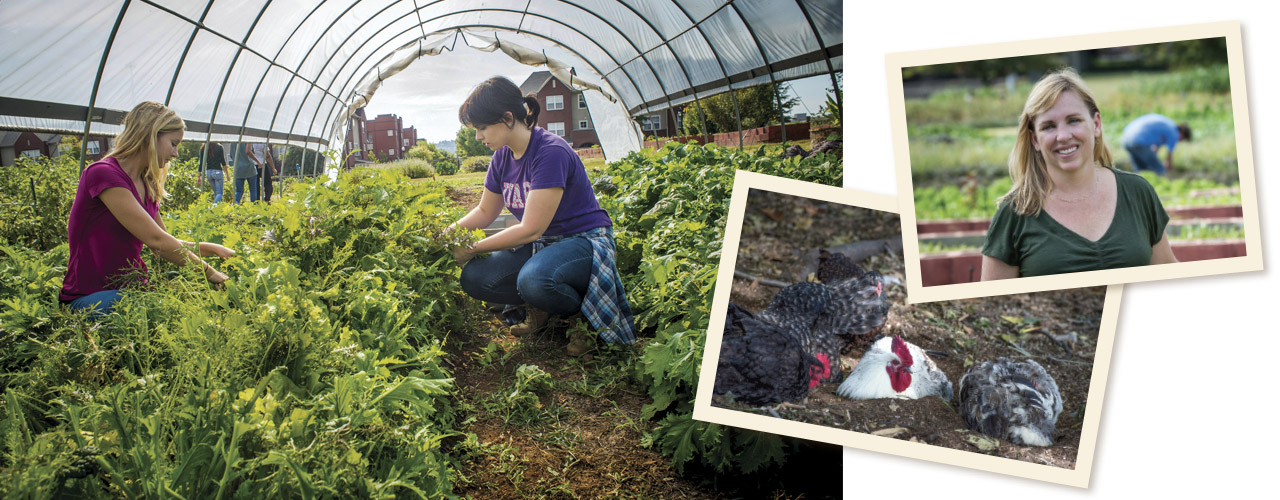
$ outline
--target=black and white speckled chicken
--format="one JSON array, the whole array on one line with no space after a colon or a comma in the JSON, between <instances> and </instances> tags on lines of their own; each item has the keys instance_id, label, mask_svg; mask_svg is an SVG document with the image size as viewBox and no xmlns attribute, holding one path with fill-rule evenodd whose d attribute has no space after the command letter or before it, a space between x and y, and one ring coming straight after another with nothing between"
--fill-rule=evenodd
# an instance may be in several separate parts
<instances>
[{"instance_id":1,"label":"black and white speckled chicken","mask_svg":"<svg viewBox=\"0 0 1280 500\"><path fill-rule=\"evenodd\" d=\"M837 389L837 394L846 398L857 400L887 398L916 399L935 394L949 402L953 396L952 384L946 376L920 347L905 341L898 335L879 339L867 351L850 374Z\"/></svg>"},{"instance_id":2,"label":"black and white speckled chicken","mask_svg":"<svg viewBox=\"0 0 1280 500\"><path fill-rule=\"evenodd\" d=\"M877 271L866 271L856 278L844 279L828 283L801 282L788 286L775 295L768 307L757 315L761 321L776 325L795 325L805 351L829 364L829 374L820 378L820 383L841 376L839 357L846 344L860 336L873 335L884 323L889 307L884 295L883 279Z\"/></svg>"},{"instance_id":3,"label":"black and white speckled chicken","mask_svg":"<svg viewBox=\"0 0 1280 500\"><path fill-rule=\"evenodd\" d=\"M1052 445L1056 421L1062 410L1062 400L1056 383L1043 367L1033 360L1015 361L1002 357L970 368L959 381L960 411L967 427L975 431L1022 445L1043 446Z\"/></svg>"},{"instance_id":4,"label":"black and white speckled chicken","mask_svg":"<svg viewBox=\"0 0 1280 500\"><path fill-rule=\"evenodd\" d=\"M729 303L713 392L718 395L729 395L736 401L758 406L771 405L805 398L824 369L824 364L803 350L795 325L776 325L763 322L735 304Z\"/></svg>"},{"instance_id":5,"label":"black and white speckled chicken","mask_svg":"<svg viewBox=\"0 0 1280 500\"><path fill-rule=\"evenodd\" d=\"M866 272L853 261L840 252L831 252L824 249L819 249L818 268L815 276L818 281L825 283L831 283L846 279L861 277Z\"/></svg>"}]
</instances>

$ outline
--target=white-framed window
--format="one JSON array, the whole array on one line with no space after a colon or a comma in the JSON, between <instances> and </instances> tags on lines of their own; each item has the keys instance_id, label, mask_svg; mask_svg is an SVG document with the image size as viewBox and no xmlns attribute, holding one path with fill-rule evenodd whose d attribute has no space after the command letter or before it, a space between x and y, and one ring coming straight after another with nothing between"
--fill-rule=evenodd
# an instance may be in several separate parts
<instances>
[{"instance_id":1,"label":"white-framed window","mask_svg":"<svg viewBox=\"0 0 1280 500\"><path fill-rule=\"evenodd\" d=\"M20 153L22 157L33 158L38 158L42 156L40 150L37 149L33 150L25 150Z\"/></svg>"},{"instance_id":2,"label":"white-framed window","mask_svg":"<svg viewBox=\"0 0 1280 500\"><path fill-rule=\"evenodd\" d=\"M588 120L579 120L577 129L582 130L589 129L590 125Z\"/></svg>"},{"instance_id":3,"label":"white-framed window","mask_svg":"<svg viewBox=\"0 0 1280 500\"><path fill-rule=\"evenodd\" d=\"M404 147L408 147L410 146L410 142L408 138L403 139L403 141Z\"/></svg>"},{"instance_id":4,"label":"white-framed window","mask_svg":"<svg viewBox=\"0 0 1280 500\"><path fill-rule=\"evenodd\" d=\"M548 131L562 137L565 135L565 127L564 122L550 122L547 126Z\"/></svg>"},{"instance_id":5,"label":"white-framed window","mask_svg":"<svg viewBox=\"0 0 1280 500\"><path fill-rule=\"evenodd\" d=\"M392 137L394 134L395 133L391 130L387 130L387 135L388 137Z\"/></svg>"},{"instance_id":6,"label":"white-framed window","mask_svg":"<svg viewBox=\"0 0 1280 500\"><path fill-rule=\"evenodd\" d=\"M546 97L546 110L550 111L553 110L560 110L564 109L563 96L561 95L552 95Z\"/></svg>"},{"instance_id":7,"label":"white-framed window","mask_svg":"<svg viewBox=\"0 0 1280 500\"><path fill-rule=\"evenodd\" d=\"M640 116L639 120L643 131L650 131L659 130L661 127L661 116L658 114Z\"/></svg>"},{"instance_id":8,"label":"white-framed window","mask_svg":"<svg viewBox=\"0 0 1280 500\"><path fill-rule=\"evenodd\" d=\"M586 104L585 94L579 93L577 96L577 106L579 109L583 109L587 108L587 102Z\"/></svg>"},{"instance_id":9,"label":"white-framed window","mask_svg":"<svg viewBox=\"0 0 1280 500\"><path fill-rule=\"evenodd\" d=\"M388 153L387 154L389 157L394 156L396 154L394 149L388 149Z\"/></svg>"},{"instance_id":10,"label":"white-framed window","mask_svg":"<svg viewBox=\"0 0 1280 500\"><path fill-rule=\"evenodd\" d=\"M94 140L86 142L86 153L90 155L96 155L100 153L100 148L99 141Z\"/></svg>"}]
</instances>

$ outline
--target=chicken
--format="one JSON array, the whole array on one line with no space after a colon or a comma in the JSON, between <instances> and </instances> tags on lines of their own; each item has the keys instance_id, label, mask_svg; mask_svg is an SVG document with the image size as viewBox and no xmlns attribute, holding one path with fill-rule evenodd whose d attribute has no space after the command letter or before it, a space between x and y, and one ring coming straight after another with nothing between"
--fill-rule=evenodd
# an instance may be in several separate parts
<instances>
[{"instance_id":1,"label":"chicken","mask_svg":"<svg viewBox=\"0 0 1280 500\"><path fill-rule=\"evenodd\" d=\"M1046 370L1033 360L1015 362L1003 357L973 367L962 376L959 382L960 411L967 427L975 431L1022 445L1041 446L1052 445L1056 421L1062 410L1062 400L1056 383Z\"/></svg>"},{"instance_id":2,"label":"chicken","mask_svg":"<svg viewBox=\"0 0 1280 500\"><path fill-rule=\"evenodd\" d=\"M952 383L920 347L905 341L898 335L877 340L864 355L850 374L837 389L837 394L846 398L856 400L886 398L917 399L935 394L949 402L953 395Z\"/></svg>"},{"instance_id":3,"label":"chicken","mask_svg":"<svg viewBox=\"0 0 1280 500\"><path fill-rule=\"evenodd\" d=\"M795 324L776 325L763 322L734 303L730 303L718 363L713 393L719 395L730 394L734 400L757 406L771 405L804 398L824 373L829 373L829 361L808 354L802 346Z\"/></svg>"},{"instance_id":4,"label":"chicken","mask_svg":"<svg viewBox=\"0 0 1280 500\"><path fill-rule=\"evenodd\" d=\"M759 313L758 319L764 323L795 327L805 351L830 362L830 375L822 378L820 382L840 377L842 373L838 361L842 350L852 339L875 333L884 324L889 307L883 293L883 279L876 271L867 271L857 278L844 279L830 283L801 282L788 286L775 295L768 307Z\"/></svg>"},{"instance_id":5,"label":"chicken","mask_svg":"<svg viewBox=\"0 0 1280 500\"><path fill-rule=\"evenodd\" d=\"M819 249L818 268L815 276L819 282L830 283L846 279L857 278L866 273L863 269L842 253L836 252L830 252L824 249Z\"/></svg>"}]
</instances>

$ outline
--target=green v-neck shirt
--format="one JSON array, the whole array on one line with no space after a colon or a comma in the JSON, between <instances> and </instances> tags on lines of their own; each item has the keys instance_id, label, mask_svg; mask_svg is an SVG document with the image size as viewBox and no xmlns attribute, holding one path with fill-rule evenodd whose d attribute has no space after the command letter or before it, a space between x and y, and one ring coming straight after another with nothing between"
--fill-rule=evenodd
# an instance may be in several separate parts
<instances>
[{"instance_id":1,"label":"green v-neck shirt","mask_svg":"<svg viewBox=\"0 0 1280 500\"><path fill-rule=\"evenodd\" d=\"M1019 267L1020 276L1035 276L1149 265L1152 257L1152 247L1161 240L1169 218L1151 184L1140 175L1108 169L1115 173L1117 188L1116 208L1111 224L1099 240L1091 241L1060 224L1045 211L1034 217L1018 215L1007 200L1000 204L988 229L982 254Z\"/></svg>"}]
</instances>

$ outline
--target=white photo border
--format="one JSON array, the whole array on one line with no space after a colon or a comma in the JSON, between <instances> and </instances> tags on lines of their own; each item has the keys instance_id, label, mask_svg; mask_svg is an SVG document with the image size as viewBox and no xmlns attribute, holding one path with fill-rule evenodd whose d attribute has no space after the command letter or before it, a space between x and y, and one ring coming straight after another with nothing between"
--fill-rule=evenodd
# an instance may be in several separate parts
<instances>
[{"instance_id":1,"label":"white photo border","mask_svg":"<svg viewBox=\"0 0 1280 500\"><path fill-rule=\"evenodd\" d=\"M1263 270L1263 262L1246 83L1239 21L1211 23L941 49L887 54L885 58L895 165L898 181L908 303L916 303L1148 281ZM913 196L902 73L903 68L957 62L1145 44L1225 36L1230 82L1245 241L1245 256L1153 266L1148 266L926 287L922 286L918 232Z\"/></svg>"},{"instance_id":2,"label":"white photo border","mask_svg":"<svg viewBox=\"0 0 1280 500\"><path fill-rule=\"evenodd\" d=\"M751 188L887 212L897 212L898 200L893 197L737 170L735 178L721 254L699 380L696 390L693 419L702 421L822 442L1072 486L1088 488L1118 319L1123 285L1112 285L1107 288L1098 337L1075 469L1067 469L895 439L813 424L782 419L711 406L717 363L723 336L723 327L729 301L748 193Z\"/></svg>"}]
</instances>

